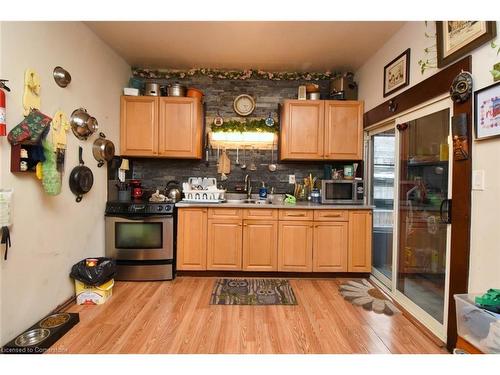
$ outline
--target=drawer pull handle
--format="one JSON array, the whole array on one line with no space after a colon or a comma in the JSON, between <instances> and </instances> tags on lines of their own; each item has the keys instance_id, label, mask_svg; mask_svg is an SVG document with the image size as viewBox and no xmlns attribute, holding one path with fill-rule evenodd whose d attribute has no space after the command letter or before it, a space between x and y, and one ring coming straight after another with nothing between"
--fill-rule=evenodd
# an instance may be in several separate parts
<instances>
[{"instance_id":1,"label":"drawer pull handle","mask_svg":"<svg viewBox=\"0 0 500 375\"><path fill-rule=\"evenodd\" d=\"M302 217L306 215L304 214L288 214L285 216L298 217Z\"/></svg>"},{"instance_id":2,"label":"drawer pull handle","mask_svg":"<svg viewBox=\"0 0 500 375\"><path fill-rule=\"evenodd\" d=\"M332 215L325 215L322 217L340 217L343 215L339 214L336 214Z\"/></svg>"}]
</instances>

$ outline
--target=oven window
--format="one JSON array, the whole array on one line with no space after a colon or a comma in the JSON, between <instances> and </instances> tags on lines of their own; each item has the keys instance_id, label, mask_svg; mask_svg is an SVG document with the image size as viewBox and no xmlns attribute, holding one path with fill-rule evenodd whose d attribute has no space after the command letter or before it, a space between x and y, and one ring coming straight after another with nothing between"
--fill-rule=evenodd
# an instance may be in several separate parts
<instances>
[{"instance_id":1,"label":"oven window","mask_svg":"<svg viewBox=\"0 0 500 375\"><path fill-rule=\"evenodd\" d=\"M149 249L162 248L162 244L163 240L162 235L162 227L163 223L159 222L146 223L142 222L133 223L125 222L117 222L115 225L115 247L118 249Z\"/></svg>"},{"instance_id":2,"label":"oven window","mask_svg":"<svg viewBox=\"0 0 500 375\"><path fill-rule=\"evenodd\" d=\"M326 198L329 200L351 200L353 197L352 191L353 187L353 183L327 183L326 186Z\"/></svg>"}]
</instances>

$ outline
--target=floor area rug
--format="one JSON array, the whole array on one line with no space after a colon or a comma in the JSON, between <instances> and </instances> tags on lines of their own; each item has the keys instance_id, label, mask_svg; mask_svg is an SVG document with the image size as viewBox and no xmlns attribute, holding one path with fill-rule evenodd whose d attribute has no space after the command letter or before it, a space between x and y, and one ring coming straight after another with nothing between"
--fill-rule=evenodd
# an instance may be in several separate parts
<instances>
[{"instance_id":1,"label":"floor area rug","mask_svg":"<svg viewBox=\"0 0 500 375\"><path fill-rule=\"evenodd\" d=\"M210 304L217 305L297 305L297 301L288 280L280 279L218 279L214 286L210 302Z\"/></svg>"},{"instance_id":2,"label":"floor area rug","mask_svg":"<svg viewBox=\"0 0 500 375\"><path fill-rule=\"evenodd\" d=\"M384 294L365 279L362 279L361 282L351 280L339 287L341 293L345 299L358 306L362 306L364 309L373 311L377 313L389 315L389 316L399 312L392 302L388 300Z\"/></svg>"}]
</instances>

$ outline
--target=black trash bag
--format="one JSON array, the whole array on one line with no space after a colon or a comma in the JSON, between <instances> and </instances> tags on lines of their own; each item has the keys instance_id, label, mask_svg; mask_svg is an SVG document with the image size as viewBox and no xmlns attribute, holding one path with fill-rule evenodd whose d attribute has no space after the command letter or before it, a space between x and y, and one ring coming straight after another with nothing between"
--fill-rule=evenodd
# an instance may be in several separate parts
<instances>
[{"instance_id":1,"label":"black trash bag","mask_svg":"<svg viewBox=\"0 0 500 375\"><path fill-rule=\"evenodd\" d=\"M86 264L86 260L84 259L73 265L71 270L70 277L71 277L86 284L91 286L95 286L103 284L114 278L116 274L116 263L114 259L103 257L99 257L97 258L93 258L98 260L96 266L92 267L88 267Z\"/></svg>"}]
</instances>

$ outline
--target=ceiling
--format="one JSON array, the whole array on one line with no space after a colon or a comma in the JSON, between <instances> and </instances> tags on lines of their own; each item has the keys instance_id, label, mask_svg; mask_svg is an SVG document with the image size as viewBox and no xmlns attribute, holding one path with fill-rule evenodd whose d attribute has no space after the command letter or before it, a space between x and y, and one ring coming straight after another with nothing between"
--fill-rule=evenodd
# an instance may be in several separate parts
<instances>
[{"instance_id":1,"label":"ceiling","mask_svg":"<svg viewBox=\"0 0 500 375\"><path fill-rule=\"evenodd\" d=\"M160 68L187 69L197 67L228 69L260 69L270 71L310 71L314 72L335 71L355 71L372 55L402 26L404 22L380 22L376 21L362 22L335 21L329 22L265 22L251 21L239 22L233 21L195 22L188 21L142 22L101 21L103 22L85 22L89 27L132 66L148 68Z\"/></svg>"}]
</instances>

